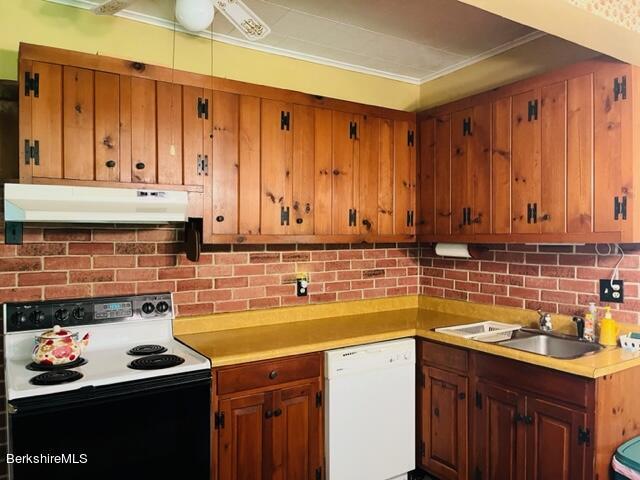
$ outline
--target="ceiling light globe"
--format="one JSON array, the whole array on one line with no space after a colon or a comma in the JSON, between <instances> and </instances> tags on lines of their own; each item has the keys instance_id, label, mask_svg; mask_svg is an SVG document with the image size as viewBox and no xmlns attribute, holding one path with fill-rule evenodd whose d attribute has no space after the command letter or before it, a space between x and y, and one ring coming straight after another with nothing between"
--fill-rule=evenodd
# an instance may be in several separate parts
<instances>
[{"instance_id":1,"label":"ceiling light globe","mask_svg":"<svg viewBox=\"0 0 640 480\"><path fill-rule=\"evenodd\" d=\"M186 29L193 32L197 32L205 30L212 23L214 16L214 7L211 0L176 0L176 8L175 12L177 21Z\"/></svg>"}]
</instances>

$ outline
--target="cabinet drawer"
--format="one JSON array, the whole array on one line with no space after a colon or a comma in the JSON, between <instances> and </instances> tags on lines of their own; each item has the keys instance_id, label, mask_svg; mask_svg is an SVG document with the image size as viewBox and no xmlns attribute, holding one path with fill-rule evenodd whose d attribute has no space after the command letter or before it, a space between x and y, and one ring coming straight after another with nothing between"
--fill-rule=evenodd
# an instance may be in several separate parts
<instances>
[{"instance_id":1,"label":"cabinet drawer","mask_svg":"<svg viewBox=\"0 0 640 480\"><path fill-rule=\"evenodd\" d=\"M222 369L217 372L218 387L217 391L218 395L222 395L259 388L265 388L307 378L319 377L321 375L322 353L313 354L254 363Z\"/></svg>"},{"instance_id":2,"label":"cabinet drawer","mask_svg":"<svg viewBox=\"0 0 640 480\"><path fill-rule=\"evenodd\" d=\"M451 370L459 372L466 373L468 369L468 352L461 349L427 341L422 341L420 348L420 357L422 361L430 365L436 366L447 370Z\"/></svg>"}]
</instances>

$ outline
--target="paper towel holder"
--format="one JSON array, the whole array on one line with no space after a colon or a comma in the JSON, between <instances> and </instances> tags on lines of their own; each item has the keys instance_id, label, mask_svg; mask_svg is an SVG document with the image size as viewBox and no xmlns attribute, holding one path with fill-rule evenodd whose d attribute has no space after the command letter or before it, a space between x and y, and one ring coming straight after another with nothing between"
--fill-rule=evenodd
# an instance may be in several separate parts
<instances>
[{"instance_id":1,"label":"paper towel holder","mask_svg":"<svg viewBox=\"0 0 640 480\"><path fill-rule=\"evenodd\" d=\"M436 255L445 257L458 258L480 258L483 251L485 251L486 247L474 244L452 243L446 243L440 242L435 244L435 248L434 248Z\"/></svg>"}]
</instances>

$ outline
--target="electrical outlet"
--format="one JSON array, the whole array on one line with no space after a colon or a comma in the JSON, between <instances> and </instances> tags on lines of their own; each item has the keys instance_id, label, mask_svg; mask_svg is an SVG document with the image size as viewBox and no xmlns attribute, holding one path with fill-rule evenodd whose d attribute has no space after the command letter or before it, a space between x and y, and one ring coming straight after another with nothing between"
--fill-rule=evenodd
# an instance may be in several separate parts
<instances>
[{"instance_id":1,"label":"electrical outlet","mask_svg":"<svg viewBox=\"0 0 640 480\"><path fill-rule=\"evenodd\" d=\"M605 302L622 303L624 300L624 281L620 280L600 279L599 283L600 301Z\"/></svg>"},{"instance_id":2,"label":"electrical outlet","mask_svg":"<svg viewBox=\"0 0 640 480\"><path fill-rule=\"evenodd\" d=\"M296 280L296 295L299 297L308 296L308 290L309 280L308 275L304 274L299 274Z\"/></svg>"}]
</instances>

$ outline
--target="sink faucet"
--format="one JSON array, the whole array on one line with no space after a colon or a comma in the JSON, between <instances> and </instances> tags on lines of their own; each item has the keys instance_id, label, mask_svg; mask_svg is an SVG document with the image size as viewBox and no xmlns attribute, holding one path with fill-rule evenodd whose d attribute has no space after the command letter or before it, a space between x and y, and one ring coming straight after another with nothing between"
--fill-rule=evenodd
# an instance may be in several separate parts
<instances>
[{"instance_id":1,"label":"sink faucet","mask_svg":"<svg viewBox=\"0 0 640 480\"><path fill-rule=\"evenodd\" d=\"M579 340L583 340L585 339L584 335L585 327L585 319L580 316L576 315L571 319L576 323L577 335L577 336Z\"/></svg>"},{"instance_id":2,"label":"sink faucet","mask_svg":"<svg viewBox=\"0 0 640 480\"><path fill-rule=\"evenodd\" d=\"M553 328L551 316L549 313L546 313L539 309L537 312L539 316L539 329L546 332L549 332L553 330Z\"/></svg>"}]
</instances>

